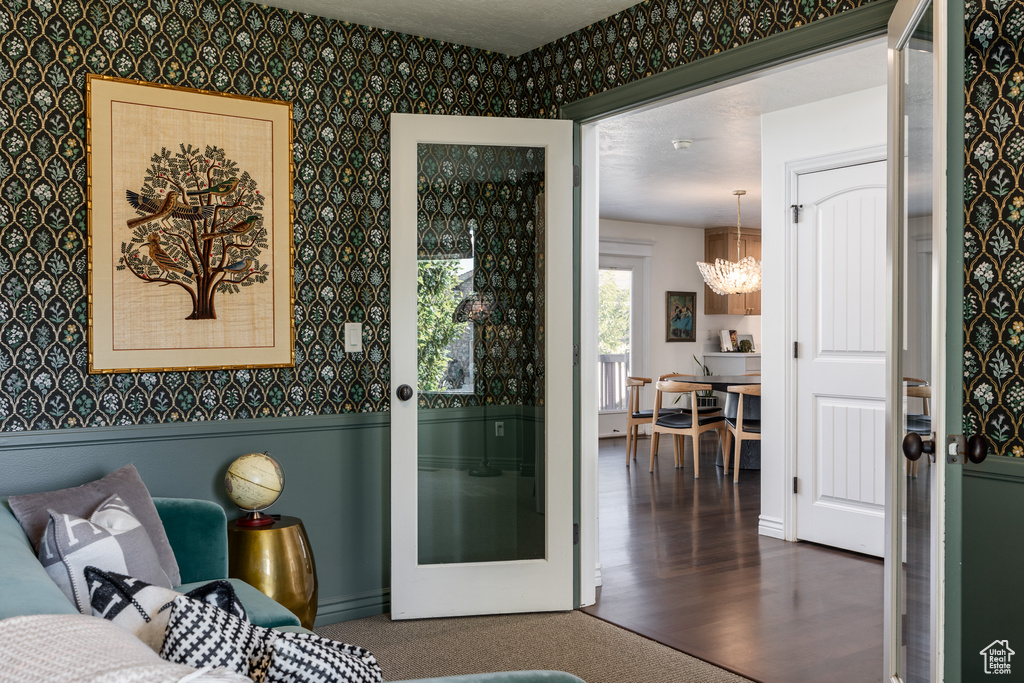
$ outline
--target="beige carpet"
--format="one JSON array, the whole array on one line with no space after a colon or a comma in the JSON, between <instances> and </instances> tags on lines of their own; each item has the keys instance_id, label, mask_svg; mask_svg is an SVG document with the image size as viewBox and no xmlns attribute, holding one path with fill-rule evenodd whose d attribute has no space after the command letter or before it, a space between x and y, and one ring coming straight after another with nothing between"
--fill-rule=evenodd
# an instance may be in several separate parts
<instances>
[{"instance_id":1,"label":"beige carpet","mask_svg":"<svg viewBox=\"0 0 1024 683\"><path fill-rule=\"evenodd\" d=\"M590 683L738 683L749 680L578 611L573 612L436 619L393 622L385 615L334 624L315 629L321 635L367 648L378 658L386 681L508 670L552 669L570 672Z\"/></svg>"}]
</instances>

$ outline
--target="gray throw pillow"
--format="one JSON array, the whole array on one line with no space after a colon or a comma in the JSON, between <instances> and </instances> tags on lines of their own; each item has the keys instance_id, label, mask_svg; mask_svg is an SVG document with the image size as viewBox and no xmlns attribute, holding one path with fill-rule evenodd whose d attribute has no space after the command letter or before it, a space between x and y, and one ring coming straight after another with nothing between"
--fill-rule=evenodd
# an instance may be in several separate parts
<instances>
[{"instance_id":1,"label":"gray throw pillow","mask_svg":"<svg viewBox=\"0 0 1024 683\"><path fill-rule=\"evenodd\" d=\"M116 493L103 502L88 519L65 513L49 510L50 518L39 547L38 558L48 574L83 614L92 615L92 610L85 574L86 567L93 566L108 571L136 577L150 584L170 589L173 585L161 566L155 549L146 531Z\"/></svg>"},{"instance_id":2,"label":"gray throw pillow","mask_svg":"<svg viewBox=\"0 0 1024 683\"><path fill-rule=\"evenodd\" d=\"M37 553L39 544L49 520L48 510L55 510L85 518L92 514L95 509L112 494L118 494L145 528L160 559L160 564L173 586L181 584L179 569L163 525L149 492L134 465L129 464L100 479L75 487L40 493L11 496L7 501Z\"/></svg>"}]
</instances>

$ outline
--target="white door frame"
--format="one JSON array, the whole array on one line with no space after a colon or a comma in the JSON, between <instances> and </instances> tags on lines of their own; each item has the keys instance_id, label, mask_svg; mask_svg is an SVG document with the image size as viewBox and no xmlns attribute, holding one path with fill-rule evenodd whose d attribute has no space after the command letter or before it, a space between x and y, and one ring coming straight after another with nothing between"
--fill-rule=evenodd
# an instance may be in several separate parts
<instances>
[{"instance_id":1,"label":"white door frame","mask_svg":"<svg viewBox=\"0 0 1024 683\"><path fill-rule=\"evenodd\" d=\"M813 173L853 165L881 161L886 159L885 145L869 147L807 158L786 163L785 195L789 206L798 204L799 177L804 174ZM785 307L785 332L784 349L793 349L795 343L803 342L798 335L798 271L799 265L797 256L798 236L795 226L789 220L785 234L785 255L783 264L785 283L784 303ZM785 354L784 371L784 405L788 406L784 427L783 452L788 455L784 459L784 482L792 481L797 474L797 435L799 427L797 411L798 394L797 389L797 359L791 354ZM782 539L797 542L796 495L786 495L784 501L782 527Z\"/></svg>"}]
</instances>

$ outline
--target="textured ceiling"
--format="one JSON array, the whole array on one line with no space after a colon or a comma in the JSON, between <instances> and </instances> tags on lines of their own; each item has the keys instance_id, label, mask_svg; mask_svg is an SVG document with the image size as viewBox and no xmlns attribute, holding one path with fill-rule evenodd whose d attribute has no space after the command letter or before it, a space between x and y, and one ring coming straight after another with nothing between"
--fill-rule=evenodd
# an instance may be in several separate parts
<instances>
[{"instance_id":1,"label":"textured ceiling","mask_svg":"<svg viewBox=\"0 0 1024 683\"><path fill-rule=\"evenodd\" d=\"M510 55L518 55L546 44L625 9L638 3L634 0L274 0L266 5L444 41Z\"/></svg>"},{"instance_id":2,"label":"textured ceiling","mask_svg":"<svg viewBox=\"0 0 1024 683\"><path fill-rule=\"evenodd\" d=\"M867 44L757 75L722 88L605 121L600 124L600 208L601 218L702 228L736 224L736 200L731 191L737 189L748 190L742 201L743 226L760 227L760 176L761 166L760 115L886 84L887 56L884 40ZM690 138L693 142L689 149L677 152L671 141Z\"/></svg>"}]
</instances>

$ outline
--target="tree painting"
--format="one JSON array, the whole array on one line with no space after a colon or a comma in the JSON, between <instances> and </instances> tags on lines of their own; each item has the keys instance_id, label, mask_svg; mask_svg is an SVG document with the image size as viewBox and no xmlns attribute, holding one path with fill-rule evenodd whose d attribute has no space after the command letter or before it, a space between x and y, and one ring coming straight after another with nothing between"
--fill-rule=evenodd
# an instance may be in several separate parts
<instances>
[{"instance_id":1,"label":"tree painting","mask_svg":"<svg viewBox=\"0 0 1024 683\"><path fill-rule=\"evenodd\" d=\"M251 176L227 156L224 149L208 146L203 151L183 144L175 154L164 148L153 156L139 188L125 188L125 200L139 216L126 221L131 238L121 243L117 271L126 270L147 285L176 287L191 298L192 310L185 320L212 320L217 318L216 296L236 294L243 288L265 283L269 277L269 265L260 262L260 254L269 248L268 234L263 221L264 196Z\"/></svg>"}]
</instances>

